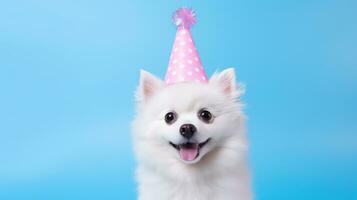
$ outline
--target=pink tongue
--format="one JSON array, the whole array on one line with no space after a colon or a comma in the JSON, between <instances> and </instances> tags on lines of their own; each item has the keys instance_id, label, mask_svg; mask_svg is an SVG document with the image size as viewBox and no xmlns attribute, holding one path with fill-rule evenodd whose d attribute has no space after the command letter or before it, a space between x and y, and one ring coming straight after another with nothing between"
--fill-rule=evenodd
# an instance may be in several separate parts
<instances>
[{"instance_id":1,"label":"pink tongue","mask_svg":"<svg viewBox=\"0 0 357 200\"><path fill-rule=\"evenodd\" d=\"M185 147L181 147L179 152L180 154L181 159L185 161L191 161L195 159L198 155L198 145L194 145L189 148Z\"/></svg>"}]
</instances>

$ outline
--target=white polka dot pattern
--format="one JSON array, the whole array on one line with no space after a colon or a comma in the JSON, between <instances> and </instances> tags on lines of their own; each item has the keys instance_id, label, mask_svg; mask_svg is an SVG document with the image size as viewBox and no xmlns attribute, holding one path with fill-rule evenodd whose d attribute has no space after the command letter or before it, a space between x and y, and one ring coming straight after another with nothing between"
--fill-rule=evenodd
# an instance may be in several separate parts
<instances>
[{"instance_id":1,"label":"white polka dot pattern","mask_svg":"<svg viewBox=\"0 0 357 200\"><path fill-rule=\"evenodd\" d=\"M170 58L169 66L168 70L166 74L165 81L168 84L172 84L180 82L186 82L191 81L201 83L207 83L208 79L206 75L201 61L197 50L192 39L191 32L187 29L179 28L176 34L175 42L174 43Z\"/></svg>"}]
</instances>

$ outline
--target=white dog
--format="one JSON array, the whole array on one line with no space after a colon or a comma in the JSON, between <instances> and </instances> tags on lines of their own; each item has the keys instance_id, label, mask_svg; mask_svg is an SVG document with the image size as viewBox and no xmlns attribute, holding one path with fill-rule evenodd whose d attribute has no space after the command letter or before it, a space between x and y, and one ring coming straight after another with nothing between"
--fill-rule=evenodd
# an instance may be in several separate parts
<instances>
[{"instance_id":1,"label":"white dog","mask_svg":"<svg viewBox=\"0 0 357 200\"><path fill-rule=\"evenodd\" d=\"M145 71L141 71L140 83L137 93L137 116L133 123L134 137L134 147L138 162L137 177L139 185L139 200L252 200L250 177L246 159L247 147L247 142L244 125L245 118L241 110L242 105L239 98L243 90L235 84L234 69L228 69L212 76L208 84L189 82L167 85L162 81Z\"/></svg>"}]
</instances>

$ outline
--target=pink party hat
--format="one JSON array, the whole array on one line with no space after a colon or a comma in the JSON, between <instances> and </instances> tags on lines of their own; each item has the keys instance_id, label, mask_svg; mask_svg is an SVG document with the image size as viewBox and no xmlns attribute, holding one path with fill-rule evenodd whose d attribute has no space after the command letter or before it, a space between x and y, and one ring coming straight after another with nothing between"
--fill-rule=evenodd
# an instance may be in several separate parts
<instances>
[{"instance_id":1,"label":"pink party hat","mask_svg":"<svg viewBox=\"0 0 357 200\"><path fill-rule=\"evenodd\" d=\"M171 53L169 64L165 79L166 84L172 84L182 82L187 82L192 81L202 83L208 83L208 79L203 67L200 57L194 43L190 29L196 22L196 18L195 14L193 10L188 8L180 8L175 12L173 16L173 20L177 28L177 32L175 38L174 44Z\"/></svg>"}]
</instances>

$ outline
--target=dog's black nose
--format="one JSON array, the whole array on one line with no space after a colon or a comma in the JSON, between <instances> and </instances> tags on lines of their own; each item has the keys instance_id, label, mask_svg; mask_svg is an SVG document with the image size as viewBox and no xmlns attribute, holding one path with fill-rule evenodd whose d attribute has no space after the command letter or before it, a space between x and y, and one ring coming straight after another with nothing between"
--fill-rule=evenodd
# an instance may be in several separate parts
<instances>
[{"instance_id":1,"label":"dog's black nose","mask_svg":"<svg viewBox=\"0 0 357 200\"><path fill-rule=\"evenodd\" d=\"M194 135L197 130L195 126L192 124L183 124L180 128L180 134L187 139L189 139Z\"/></svg>"}]
</instances>

